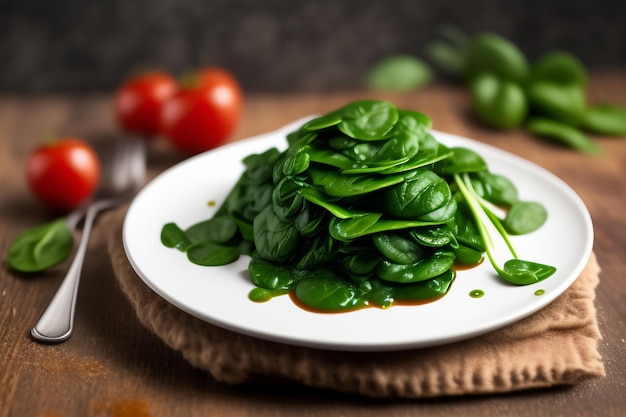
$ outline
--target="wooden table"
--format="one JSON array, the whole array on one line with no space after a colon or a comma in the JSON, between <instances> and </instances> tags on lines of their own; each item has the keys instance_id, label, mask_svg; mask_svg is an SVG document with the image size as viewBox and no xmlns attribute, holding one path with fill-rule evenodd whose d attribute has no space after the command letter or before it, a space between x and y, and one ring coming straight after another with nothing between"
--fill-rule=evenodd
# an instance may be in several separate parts
<instances>
[{"instance_id":1,"label":"wooden table","mask_svg":"<svg viewBox=\"0 0 626 417\"><path fill-rule=\"evenodd\" d=\"M417 401L377 400L296 386L252 385L231 387L213 381L209 375L195 369L139 323L116 282L106 252L106 230L96 229L90 243L78 300L74 337L63 344L48 346L34 343L27 333L59 285L69 262L44 274L24 278L0 267L0 417L131 416L333 416L420 416L424 415L484 416L622 416L626 407L626 281L623 276L626 269L626 139L597 138L607 154L592 158L537 139L520 131L505 133L488 130L472 119L466 91L454 86L435 85L409 95L387 95L359 92L295 95L249 95L247 99L244 118L233 140L268 131L302 116L327 111L357 98L374 97L389 99L400 107L420 110L431 116L437 129L478 139L533 161L566 181L584 199L594 221L595 248L602 270L596 303L602 336L600 350L606 363L607 377L585 380L574 386L497 395L448 398ZM112 115L110 96L56 96L34 97L0 96L0 250L3 260L11 240L24 229L52 217L28 192L23 171L25 157L36 143L49 135L77 135L101 147L118 134ZM589 101L607 101L626 106L626 72L611 72L595 75L590 82ZM151 176L185 158L162 141L154 143L149 155Z\"/></svg>"}]
</instances>

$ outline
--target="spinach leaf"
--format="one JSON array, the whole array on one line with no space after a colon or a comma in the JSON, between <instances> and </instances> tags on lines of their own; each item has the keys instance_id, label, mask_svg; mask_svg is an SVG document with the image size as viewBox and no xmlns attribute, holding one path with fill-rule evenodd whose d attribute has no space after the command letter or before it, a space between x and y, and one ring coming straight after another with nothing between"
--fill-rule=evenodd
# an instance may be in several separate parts
<instances>
[{"instance_id":1,"label":"spinach leaf","mask_svg":"<svg viewBox=\"0 0 626 417\"><path fill-rule=\"evenodd\" d=\"M538 229L544 224L547 219L547 211L542 204L535 202L525 202L521 201L513 204L508 211L503 224L508 233L517 235L530 233Z\"/></svg>"},{"instance_id":2,"label":"spinach leaf","mask_svg":"<svg viewBox=\"0 0 626 417\"><path fill-rule=\"evenodd\" d=\"M619 136L626 136L626 108L621 107L609 104L598 104L600 105L591 106L585 109L582 118L582 127L591 132L608 135Z\"/></svg>"},{"instance_id":3,"label":"spinach leaf","mask_svg":"<svg viewBox=\"0 0 626 417\"><path fill-rule=\"evenodd\" d=\"M295 293L298 299L305 305L317 310L328 311L341 311L354 309L359 306L359 300L357 289L346 281L330 273L325 276L319 276L314 278L304 279L298 283L295 289Z\"/></svg>"},{"instance_id":4,"label":"spinach leaf","mask_svg":"<svg viewBox=\"0 0 626 417\"><path fill-rule=\"evenodd\" d=\"M299 239L299 235L292 222L283 222L275 213L271 205L269 205L255 217L253 222L254 240L255 246L257 251L262 258L272 261L280 261L284 259L296 249Z\"/></svg>"},{"instance_id":5,"label":"spinach leaf","mask_svg":"<svg viewBox=\"0 0 626 417\"><path fill-rule=\"evenodd\" d=\"M533 117L528 121L526 126L530 132L536 135L570 147L584 153L592 155L598 155L603 153L602 149L598 144L594 142L580 130L567 124L547 118L539 117Z\"/></svg>"},{"instance_id":6,"label":"spinach leaf","mask_svg":"<svg viewBox=\"0 0 626 417\"><path fill-rule=\"evenodd\" d=\"M234 238L238 230L236 221L231 216L225 215L219 215L205 221L195 224L184 231L184 238L191 243L195 243L209 240L218 243L225 243ZM180 243L184 246L185 240Z\"/></svg>"},{"instance_id":7,"label":"spinach leaf","mask_svg":"<svg viewBox=\"0 0 626 417\"><path fill-rule=\"evenodd\" d=\"M364 141L378 140L386 138L388 134L396 123L398 119L398 111L396 107L387 102L372 100L364 100L351 103L337 111L343 118L342 122L338 125L339 130L348 136L354 138Z\"/></svg>"},{"instance_id":8,"label":"spinach leaf","mask_svg":"<svg viewBox=\"0 0 626 417\"><path fill-rule=\"evenodd\" d=\"M176 248L184 252L185 252L192 242L191 241L183 230L174 223L168 223L163 226L161 233L161 241L164 246L171 248Z\"/></svg>"},{"instance_id":9,"label":"spinach leaf","mask_svg":"<svg viewBox=\"0 0 626 417\"><path fill-rule=\"evenodd\" d=\"M517 189L513 183L506 177L502 175L492 173L488 171L482 171L471 174L471 178L472 186L478 195L488 201L496 205L504 205L509 206L517 202L519 198Z\"/></svg>"},{"instance_id":10,"label":"spinach leaf","mask_svg":"<svg viewBox=\"0 0 626 417\"><path fill-rule=\"evenodd\" d=\"M386 58L377 63L371 70L367 80L369 87L377 90L398 91L408 91L416 89L428 83L432 76L430 68L421 60L409 55L395 55Z\"/></svg>"},{"instance_id":11,"label":"spinach leaf","mask_svg":"<svg viewBox=\"0 0 626 417\"><path fill-rule=\"evenodd\" d=\"M451 204L452 194L447 182L432 171L425 169L421 169L415 173L415 175L399 184L384 191L381 197L381 202L383 213L402 219L421 219L426 215L435 211L446 205Z\"/></svg>"},{"instance_id":12,"label":"spinach leaf","mask_svg":"<svg viewBox=\"0 0 626 417\"><path fill-rule=\"evenodd\" d=\"M443 296L447 293L456 275L454 271L450 269L448 269L441 274L428 280L409 284L397 285L390 287L389 286L392 298L398 301L429 301L434 300Z\"/></svg>"},{"instance_id":13,"label":"spinach leaf","mask_svg":"<svg viewBox=\"0 0 626 417\"><path fill-rule=\"evenodd\" d=\"M292 288L296 280L287 267L258 258L252 258L248 267L250 277L253 283L259 287L267 289L280 289L287 290Z\"/></svg>"},{"instance_id":14,"label":"spinach leaf","mask_svg":"<svg viewBox=\"0 0 626 417\"><path fill-rule=\"evenodd\" d=\"M366 194L400 183L404 181L404 176L400 175L375 176L371 175L343 175L340 171L329 169L315 168L311 167L309 170L312 182L316 185L321 186L328 195L335 197L348 197Z\"/></svg>"},{"instance_id":15,"label":"spinach leaf","mask_svg":"<svg viewBox=\"0 0 626 417\"><path fill-rule=\"evenodd\" d=\"M304 124L301 129L308 131L312 131L321 130L330 127L335 126L342 122L342 118L341 114L337 113L333 113L324 115L311 120Z\"/></svg>"},{"instance_id":16,"label":"spinach leaf","mask_svg":"<svg viewBox=\"0 0 626 417\"><path fill-rule=\"evenodd\" d=\"M450 157L442 160L435 165L434 170L436 172L440 175L450 175L468 172L478 172L487 170L488 168L486 163L480 155L474 151L463 147L456 147L450 149L452 153Z\"/></svg>"},{"instance_id":17,"label":"spinach leaf","mask_svg":"<svg viewBox=\"0 0 626 417\"><path fill-rule=\"evenodd\" d=\"M451 268L454 263L455 257L452 252L436 252L430 256L423 258L413 263L407 264L397 264L385 259L382 260L378 265L376 272L381 279L398 283L412 283L427 280L438 276L445 273Z\"/></svg>"},{"instance_id":18,"label":"spinach leaf","mask_svg":"<svg viewBox=\"0 0 626 417\"><path fill-rule=\"evenodd\" d=\"M217 266L231 263L238 259L240 253L238 247L229 246L225 246L209 241L200 241L202 242L195 243L186 248L187 258L194 264L205 266Z\"/></svg>"},{"instance_id":19,"label":"spinach leaf","mask_svg":"<svg viewBox=\"0 0 626 417\"><path fill-rule=\"evenodd\" d=\"M392 262L400 264L408 264L416 262L423 256L423 252L419 245L409 239L403 237L395 234L377 234L372 237L372 240L375 246L386 259Z\"/></svg>"},{"instance_id":20,"label":"spinach leaf","mask_svg":"<svg viewBox=\"0 0 626 417\"><path fill-rule=\"evenodd\" d=\"M73 249L74 242L73 235L69 228L65 219L59 219L33 227L19 234L10 246L8 250L6 262L8 267L16 271L29 273L42 271L58 264L62 262L69 257Z\"/></svg>"}]
</instances>

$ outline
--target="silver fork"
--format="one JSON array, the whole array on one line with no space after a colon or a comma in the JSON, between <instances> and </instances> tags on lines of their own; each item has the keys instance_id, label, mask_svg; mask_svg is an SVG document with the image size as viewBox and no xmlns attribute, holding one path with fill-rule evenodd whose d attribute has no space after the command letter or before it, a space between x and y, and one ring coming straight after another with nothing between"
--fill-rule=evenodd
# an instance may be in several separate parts
<instances>
[{"instance_id":1,"label":"silver fork","mask_svg":"<svg viewBox=\"0 0 626 417\"><path fill-rule=\"evenodd\" d=\"M93 223L98 213L106 209L111 208L125 201L136 192L145 179L146 168L145 143L139 139L130 139L122 138L113 155L110 173L107 181L99 193L99 198L95 200L87 207L82 235L77 251L64 280L39 320L31 331L31 335L36 341L48 343L58 343L66 340L72 335L76 300L83 262L86 252L87 246Z\"/></svg>"}]
</instances>

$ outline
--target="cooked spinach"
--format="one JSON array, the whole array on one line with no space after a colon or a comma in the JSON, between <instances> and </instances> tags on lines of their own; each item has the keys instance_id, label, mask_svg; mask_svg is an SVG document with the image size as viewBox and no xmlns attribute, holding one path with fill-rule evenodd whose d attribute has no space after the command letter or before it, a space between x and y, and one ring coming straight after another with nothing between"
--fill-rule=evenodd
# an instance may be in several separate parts
<instances>
[{"instance_id":1,"label":"cooked spinach","mask_svg":"<svg viewBox=\"0 0 626 417\"><path fill-rule=\"evenodd\" d=\"M251 300L262 301L289 292L304 306L320 311L343 311L370 306L386 308L399 301L416 303L435 300L447 292L455 277L455 263L478 264L486 253L491 260L494 240L485 225L489 222L511 250L513 260L502 264L492 261L495 271L507 281L522 285L545 279L555 268L517 259L506 233L522 234L536 230L546 219L545 209L538 203L520 201L515 186L504 176L490 172L484 159L474 151L464 148L449 148L437 141L428 131L432 121L422 113L398 109L389 102L366 100L352 103L308 122L287 136L288 148L282 152L273 149L244 158L246 169L214 216L183 231L172 222L163 227L161 237L163 244L186 252L190 261L203 265L225 264L236 260L241 253L250 254L249 275L256 288L250 295ZM498 219L489 208L490 204L510 210L506 219Z\"/></svg>"}]
</instances>

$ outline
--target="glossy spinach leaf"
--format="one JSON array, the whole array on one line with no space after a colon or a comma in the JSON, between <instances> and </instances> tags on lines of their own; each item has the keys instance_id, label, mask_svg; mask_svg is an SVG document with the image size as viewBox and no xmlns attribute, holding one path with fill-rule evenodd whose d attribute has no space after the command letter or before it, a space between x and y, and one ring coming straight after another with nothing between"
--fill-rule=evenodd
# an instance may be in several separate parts
<instances>
[{"instance_id":1,"label":"glossy spinach leaf","mask_svg":"<svg viewBox=\"0 0 626 417\"><path fill-rule=\"evenodd\" d=\"M271 205L269 205L253 220L254 241L256 249L260 256L265 259L271 261L280 261L284 259L296 249L299 239L299 235L292 222L283 222L275 213Z\"/></svg>"},{"instance_id":2,"label":"glossy spinach leaf","mask_svg":"<svg viewBox=\"0 0 626 417\"><path fill-rule=\"evenodd\" d=\"M353 102L338 110L343 120L338 126L339 130L350 137L364 141L378 140L386 138L389 133L398 120L398 112L397 108L388 102L373 100L364 100Z\"/></svg>"},{"instance_id":3,"label":"glossy spinach leaf","mask_svg":"<svg viewBox=\"0 0 626 417\"><path fill-rule=\"evenodd\" d=\"M452 193L446 181L431 170L425 169L421 169L405 181L384 191L381 197L381 205L384 213L397 218L406 219L421 219L426 215L435 211L451 203ZM450 218L438 219L441 220L447 220Z\"/></svg>"},{"instance_id":4,"label":"glossy spinach leaf","mask_svg":"<svg viewBox=\"0 0 626 417\"><path fill-rule=\"evenodd\" d=\"M467 148L459 147L449 149L453 152L451 156L439 162L435 165L434 170L440 175L450 175L468 172L480 172L488 169L487 165L484 159L476 152Z\"/></svg>"},{"instance_id":5,"label":"glossy spinach leaf","mask_svg":"<svg viewBox=\"0 0 626 417\"><path fill-rule=\"evenodd\" d=\"M504 263L503 271L500 275L508 281L516 285L529 285L543 280L551 276L556 272L556 268L552 266L518 259L512 259Z\"/></svg>"},{"instance_id":6,"label":"glossy spinach leaf","mask_svg":"<svg viewBox=\"0 0 626 417\"><path fill-rule=\"evenodd\" d=\"M374 245L387 260L399 264L408 264L416 262L423 256L423 252L419 245L407 238L394 234L388 233L390 234L378 234L373 236L372 239Z\"/></svg>"},{"instance_id":7,"label":"glossy spinach leaf","mask_svg":"<svg viewBox=\"0 0 626 417\"><path fill-rule=\"evenodd\" d=\"M311 178L313 184L323 187L324 191L329 195L335 197L347 197L368 194L404 181L404 176L400 175L388 175L384 176L364 175L343 175L339 170L316 168L311 167L309 171Z\"/></svg>"},{"instance_id":8,"label":"glossy spinach leaf","mask_svg":"<svg viewBox=\"0 0 626 417\"><path fill-rule=\"evenodd\" d=\"M542 204L535 202L527 202L521 201L515 203L508 211L503 223L504 226L508 233L516 235L527 234L535 231L543 225L547 219L548 214L546 209Z\"/></svg>"},{"instance_id":9,"label":"glossy spinach leaf","mask_svg":"<svg viewBox=\"0 0 626 417\"><path fill-rule=\"evenodd\" d=\"M302 126L302 129L306 131L313 131L325 129L329 127L335 126L342 122L342 117L340 113L331 113L313 119L309 121Z\"/></svg>"},{"instance_id":10,"label":"glossy spinach leaf","mask_svg":"<svg viewBox=\"0 0 626 417\"><path fill-rule=\"evenodd\" d=\"M423 258L413 263L407 264L399 264L383 259L378 265L376 271L378 276L384 280L399 283L411 283L428 280L444 273L452 268L455 258L453 252L436 252L430 256Z\"/></svg>"},{"instance_id":11,"label":"glossy spinach leaf","mask_svg":"<svg viewBox=\"0 0 626 417\"><path fill-rule=\"evenodd\" d=\"M238 248L234 246L225 246L209 241L202 241L191 245L186 250L187 256L190 261L195 264L205 266L216 266L228 264L233 262L239 258L240 253Z\"/></svg>"},{"instance_id":12,"label":"glossy spinach leaf","mask_svg":"<svg viewBox=\"0 0 626 417\"><path fill-rule=\"evenodd\" d=\"M448 269L441 274L428 280L409 284L391 286L390 290L391 295L394 300L407 302L424 301L431 301L439 298L445 295L449 290L457 274L452 269Z\"/></svg>"},{"instance_id":13,"label":"glossy spinach leaf","mask_svg":"<svg viewBox=\"0 0 626 417\"><path fill-rule=\"evenodd\" d=\"M458 243L453 228L448 224L444 224L442 225L424 228L418 228L409 232L411 238L420 245L428 247L439 247L448 246L452 248L458 247Z\"/></svg>"},{"instance_id":14,"label":"glossy spinach leaf","mask_svg":"<svg viewBox=\"0 0 626 417\"><path fill-rule=\"evenodd\" d=\"M234 238L238 230L237 224L231 216L225 215L219 215L205 221L197 223L185 230L185 237L189 242L194 243L210 240L216 243L225 243Z\"/></svg>"},{"instance_id":15,"label":"glossy spinach leaf","mask_svg":"<svg viewBox=\"0 0 626 417\"><path fill-rule=\"evenodd\" d=\"M519 198L517 189L510 179L502 175L492 173L488 171L482 171L471 174L472 186L478 195L488 201L496 205L509 206L517 202Z\"/></svg>"},{"instance_id":16,"label":"glossy spinach leaf","mask_svg":"<svg viewBox=\"0 0 626 417\"><path fill-rule=\"evenodd\" d=\"M163 226L161 233L161 243L165 246L171 248L176 248L184 252L191 245L191 241L183 230L178 226L174 223L168 223Z\"/></svg>"},{"instance_id":17,"label":"glossy spinach leaf","mask_svg":"<svg viewBox=\"0 0 626 417\"><path fill-rule=\"evenodd\" d=\"M295 289L295 294L299 301L305 305L316 310L329 311L342 311L354 309L359 306L360 299L357 289L346 281L329 272L328 275L300 280Z\"/></svg>"},{"instance_id":18,"label":"glossy spinach leaf","mask_svg":"<svg viewBox=\"0 0 626 417\"><path fill-rule=\"evenodd\" d=\"M275 264L259 258L252 258L248 267L250 278L255 285L266 289L279 289L288 290L292 288L296 281L291 273L289 268L283 265Z\"/></svg>"},{"instance_id":19,"label":"glossy spinach leaf","mask_svg":"<svg viewBox=\"0 0 626 417\"><path fill-rule=\"evenodd\" d=\"M33 227L19 234L9 247L6 261L9 268L16 271L29 273L42 271L58 264L62 262L69 257L73 249L74 242L73 235L69 228L65 219L58 219L53 221Z\"/></svg>"}]
</instances>

